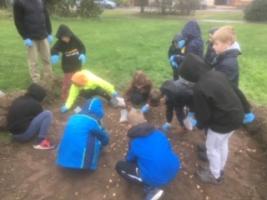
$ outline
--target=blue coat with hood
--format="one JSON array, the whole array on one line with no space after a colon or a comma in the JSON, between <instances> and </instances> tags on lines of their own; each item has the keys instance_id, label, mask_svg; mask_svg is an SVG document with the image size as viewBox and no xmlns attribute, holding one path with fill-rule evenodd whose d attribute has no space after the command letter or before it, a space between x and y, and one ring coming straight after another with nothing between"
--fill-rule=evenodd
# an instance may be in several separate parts
<instances>
[{"instance_id":1,"label":"blue coat with hood","mask_svg":"<svg viewBox=\"0 0 267 200\"><path fill-rule=\"evenodd\" d=\"M80 113L72 115L69 119L66 125L63 136L59 145L56 162L58 166L74 169L85 169L96 170L102 147L108 144L109 140L109 135L101 125L100 121L104 115L104 110L102 102L99 98L93 98L92 100L88 100L85 104Z\"/></svg>"},{"instance_id":2,"label":"blue coat with hood","mask_svg":"<svg viewBox=\"0 0 267 200\"><path fill-rule=\"evenodd\" d=\"M197 21L193 20L191 21L189 21L184 27L182 31L182 35L186 42L186 54L188 53L192 53L201 57L203 56L204 47L204 43L201 36L201 30Z\"/></svg>"},{"instance_id":3,"label":"blue coat with hood","mask_svg":"<svg viewBox=\"0 0 267 200\"><path fill-rule=\"evenodd\" d=\"M151 125L147 123L143 123L133 127L128 132L128 136L130 140L128 153L125 159L130 162L136 162L139 169L140 175L144 183L150 186L156 187L160 187L165 185L174 179L176 175L180 169L180 162L179 158L172 149L167 137L161 131L156 129Z\"/></svg>"}]
</instances>

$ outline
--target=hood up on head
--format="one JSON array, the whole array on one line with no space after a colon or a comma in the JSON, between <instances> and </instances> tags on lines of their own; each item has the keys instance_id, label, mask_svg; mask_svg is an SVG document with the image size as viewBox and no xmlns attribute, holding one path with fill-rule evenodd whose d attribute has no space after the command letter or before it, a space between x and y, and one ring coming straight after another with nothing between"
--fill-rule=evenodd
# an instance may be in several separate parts
<instances>
[{"instance_id":1,"label":"hood up on head","mask_svg":"<svg viewBox=\"0 0 267 200\"><path fill-rule=\"evenodd\" d=\"M196 22L198 21L192 20L188 22L184 27L182 31L182 33L183 37L187 39L188 40L190 40L196 38L201 38L201 30L198 23Z\"/></svg>"},{"instance_id":2,"label":"hood up on head","mask_svg":"<svg viewBox=\"0 0 267 200\"><path fill-rule=\"evenodd\" d=\"M100 120L104 117L104 107L101 99L97 97L95 97L91 99L86 101L83 107L82 106L82 111L79 113L82 114L88 115L94 118L99 121Z\"/></svg>"},{"instance_id":3,"label":"hood up on head","mask_svg":"<svg viewBox=\"0 0 267 200\"><path fill-rule=\"evenodd\" d=\"M200 57L194 54L190 53L185 58L185 59L181 65L180 72L180 76L185 80L190 82L195 83L200 79L200 77L208 71L210 70L210 66Z\"/></svg>"},{"instance_id":4,"label":"hood up on head","mask_svg":"<svg viewBox=\"0 0 267 200\"><path fill-rule=\"evenodd\" d=\"M28 88L26 94L24 95L29 96L35 99L40 102L42 102L46 96L46 92L44 88L39 85L35 83L32 83Z\"/></svg>"},{"instance_id":5,"label":"hood up on head","mask_svg":"<svg viewBox=\"0 0 267 200\"><path fill-rule=\"evenodd\" d=\"M57 38L60 39L63 37L70 37L70 39L73 35L73 32L71 31L69 27L63 24L62 23L59 27L57 32L56 35Z\"/></svg>"}]
</instances>

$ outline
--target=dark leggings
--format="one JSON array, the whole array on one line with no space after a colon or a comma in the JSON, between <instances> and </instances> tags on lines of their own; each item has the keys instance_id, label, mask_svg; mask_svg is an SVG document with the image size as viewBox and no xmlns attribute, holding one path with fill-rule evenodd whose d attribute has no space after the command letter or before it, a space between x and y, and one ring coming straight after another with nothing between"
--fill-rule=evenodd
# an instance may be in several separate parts
<instances>
[{"instance_id":1,"label":"dark leggings","mask_svg":"<svg viewBox=\"0 0 267 200\"><path fill-rule=\"evenodd\" d=\"M53 118L53 114L49 111L43 111L34 118L31 122L29 126L26 131L20 134L14 135L13 136L14 139L19 141L21 142L25 142L31 140L36 134L39 140L47 138L48 132L48 130L52 122Z\"/></svg>"},{"instance_id":2,"label":"dark leggings","mask_svg":"<svg viewBox=\"0 0 267 200\"><path fill-rule=\"evenodd\" d=\"M115 168L117 172L117 173L127 180L128 182L133 183L139 184L143 184L143 181L141 177L140 178L139 170L136 164L134 163L129 162L125 161L118 161Z\"/></svg>"}]
</instances>

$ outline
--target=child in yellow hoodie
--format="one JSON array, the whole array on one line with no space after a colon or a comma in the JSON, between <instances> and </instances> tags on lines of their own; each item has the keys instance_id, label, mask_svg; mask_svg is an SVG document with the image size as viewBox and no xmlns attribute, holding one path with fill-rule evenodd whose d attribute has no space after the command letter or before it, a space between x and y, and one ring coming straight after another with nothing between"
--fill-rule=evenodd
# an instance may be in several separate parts
<instances>
[{"instance_id":1,"label":"child in yellow hoodie","mask_svg":"<svg viewBox=\"0 0 267 200\"><path fill-rule=\"evenodd\" d=\"M70 88L69 94L67 99L65 103L61 108L62 113L66 112L72 107L76 100L79 95L80 95L88 99L94 96L99 96L103 97L107 100L114 104L115 103L118 96L118 94L115 89L113 85L97 76L91 72L87 70L82 70L77 72L71 77L72 84Z\"/></svg>"}]
</instances>

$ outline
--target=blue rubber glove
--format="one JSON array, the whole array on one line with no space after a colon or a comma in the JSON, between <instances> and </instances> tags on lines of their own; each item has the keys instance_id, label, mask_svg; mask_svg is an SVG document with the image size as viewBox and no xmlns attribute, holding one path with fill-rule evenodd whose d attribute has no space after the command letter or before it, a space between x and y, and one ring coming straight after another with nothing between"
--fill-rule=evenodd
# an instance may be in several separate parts
<instances>
[{"instance_id":1,"label":"blue rubber glove","mask_svg":"<svg viewBox=\"0 0 267 200\"><path fill-rule=\"evenodd\" d=\"M191 123L193 127L194 128L197 124L197 120L195 118L195 113L194 112L190 112L189 111L188 116L190 119Z\"/></svg>"},{"instance_id":2,"label":"blue rubber glove","mask_svg":"<svg viewBox=\"0 0 267 200\"><path fill-rule=\"evenodd\" d=\"M68 109L64 104L60 109L61 114L62 113L66 113L68 110Z\"/></svg>"},{"instance_id":3,"label":"blue rubber glove","mask_svg":"<svg viewBox=\"0 0 267 200\"><path fill-rule=\"evenodd\" d=\"M53 64L53 65L58 63L59 61L59 57L60 59L59 55L55 55L57 54L53 55L50 57L51 64Z\"/></svg>"},{"instance_id":4,"label":"blue rubber glove","mask_svg":"<svg viewBox=\"0 0 267 200\"><path fill-rule=\"evenodd\" d=\"M80 60L82 64L85 64L86 60L86 56L84 54L80 54L78 59Z\"/></svg>"},{"instance_id":5,"label":"blue rubber glove","mask_svg":"<svg viewBox=\"0 0 267 200\"><path fill-rule=\"evenodd\" d=\"M164 132L168 132L170 130L171 126L171 124L167 122L162 125L162 129Z\"/></svg>"},{"instance_id":6,"label":"blue rubber glove","mask_svg":"<svg viewBox=\"0 0 267 200\"><path fill-rule=\"evenodd\" d=\"M112 97L118 97L119 96L118 91L117 93L116 91L112 93Z\"/></svg>"},{"instance_id":7,"label":"blue rubber glove","mask_svg":"<svg viewBox=\"0 0 267 200\"><path fill-rule=\"evenodd\" d=\"M28 38L24 40L24 42L25 46L30 47L34 46L33 45L33 43L31 39Z\"/></svg>"},{"instance_id":8,"label":"blue rubber glove","mask_svg":"<svg viewBox=\"0 0 267 200\"><path fill-rule=\"evenodd\" d=\"M143 113L147 113L150 109L150 106L147 104L145 104L141 109L142 114Z\"/></svg>"},{"instance_id":9,"label":"blue rubber glove","mask_svg":"<svg viewBox=\"0 0 267 200\"><path fill-rule=\"evenodd\" d=\"M178 65L176 61L176 55L172 55L169 60L170 63L172 67L177 69L178 67Z\"/></svg>"},{"instance_id":10,"label":"blue rubber glove","mask_svg":"<svg viewBox=\"0 0 267 200\"><path fill-rule=\"evenodd\" d=\"M184 48L186 41L184 40L179 40L177 43L177 44L180 49Z\"/></svg>"},{"instance_id":11,"label":"blue rubber glove","mask_svg":"<svg viewBox=\"0 0 267 200\"><path fill-rule=\"evenodd\" d=\"M52 44L53 40L53 36L51 35L52 34L48 35L47 39L48 39L49 44Z\"/></svg>"},{"instance_id":12,"label":"blue rubber glove","mask_svg":"<svg viewBox=\"0 0 267 200\"><path fill-rule=\"evenodd\" d=\"M243 120L243 124L247 124L252 123L255 119L256 118L254 114L251 112L250 113L246 113Z\"/></svg>"}]
</instances>

